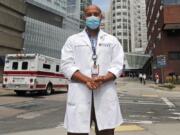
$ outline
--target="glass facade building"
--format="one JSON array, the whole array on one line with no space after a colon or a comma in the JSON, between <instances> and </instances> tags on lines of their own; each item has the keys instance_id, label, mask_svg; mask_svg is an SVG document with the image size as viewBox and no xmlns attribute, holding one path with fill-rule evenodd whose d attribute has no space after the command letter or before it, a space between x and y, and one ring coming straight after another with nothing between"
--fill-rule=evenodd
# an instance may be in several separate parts
<instances>
[{"instance_id":1,"label":"glass facade building","mask_svg":"<svg viewBox=\"0 0 180 135\"><path fill-rule=\"evenodd\" d=\"M61 49L64 44L66 40L69 35L73 34L72 32L65 30L66 29L59 28L56 26L51 25L47 23L42 22L28 17L25 17L26 23L26 30L24 39L24 43L25 51L28 53L38 53L46 55L53 57L60 58L61 53Z\"/></svg>"},{"instance_id":2,"label":"glass facade building","mask_svg":"<svg viewBox=\"0 0 180 135\"><path fill-rule=\"evenodd\" d=\"M180 4L180 0L164 0L162 1L164 5L175 5Z\"/></svg>"},{"instance_id":3,"label":"glass facade building","mask_svg":"<svg viewBox=\"0 0 180 135\"><path fill-rule=\"evenodd\" d=\"M86 8L87 6L92 4L92 0L80 0L80 28L82 31L85 27L84 13L85 6Z\"/></svg>"},{"instance_id":4,"label":"glass facade building","mask_svg":"<svg viewBox=\"0 0 180 135\"><path fill-rule=\"evenodd\" d=\"M64 14L65 16L67 9L67 0L27 0L25 1L41 8L48 10L51 12L58 14Z\"/></svg>"},{"instance_id":5,"label":"glass facade building","mask_svg":"<svg viewBox=\"0 0 180 135\"><path fill-rule=\"evenodd\" d=\"M38 53L53 57L60 58L61 54L61 50L67 38L71 35L75 33L79 32L79 23L78 19L72 18L68 16L67 15L67 1L65 0L28 0L26 1L27 5L27 12L25 18L26 24L24 36L24 51L27 53Z\"/></svg>"}]
</instances>

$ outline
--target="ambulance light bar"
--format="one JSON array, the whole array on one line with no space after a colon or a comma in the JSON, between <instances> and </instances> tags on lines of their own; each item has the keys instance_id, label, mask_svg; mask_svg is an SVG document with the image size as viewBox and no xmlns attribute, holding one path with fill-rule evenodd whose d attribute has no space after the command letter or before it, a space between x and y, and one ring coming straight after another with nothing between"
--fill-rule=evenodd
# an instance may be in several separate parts
<instances>
[{"instance_id":1,"label":"ambulance light bar","mask_svg":"<svg viewBox=\"0 0 180 135\"><path fill-rule=\"evenodd\" d=\"M36 57L36 54L8 54L6 57L9 59L15 59L19 58L20 59L24 58L29 59L27 58L31 59Z\"/></svg>"}]
</instances>

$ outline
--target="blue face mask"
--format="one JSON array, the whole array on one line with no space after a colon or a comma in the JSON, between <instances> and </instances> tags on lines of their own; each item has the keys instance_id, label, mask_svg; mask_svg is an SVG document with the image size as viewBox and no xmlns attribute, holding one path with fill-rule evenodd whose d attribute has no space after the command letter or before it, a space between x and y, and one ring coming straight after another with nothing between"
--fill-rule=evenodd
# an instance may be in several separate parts
<instances>
[{"instance_id":1,"label":"blue face mask","mask_svg":"<svg viewBox=\"0 0 180 135\"><path fill-rule=\"evenodd\" d=\"M86 26L91 29L93 30L97 29L100 25L100 21L101 22L99 17L91 16L89 17L87 17L86 20Z\"/></svg>"}]
</instances>

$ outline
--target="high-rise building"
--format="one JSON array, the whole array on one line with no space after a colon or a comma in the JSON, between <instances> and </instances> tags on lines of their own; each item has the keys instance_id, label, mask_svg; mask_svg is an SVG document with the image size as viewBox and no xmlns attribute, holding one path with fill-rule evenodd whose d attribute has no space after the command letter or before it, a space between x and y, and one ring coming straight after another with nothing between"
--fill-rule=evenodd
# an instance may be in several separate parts
<instances>
[{"instance_id":1,"label":"high-rise building","mask_svg":"<svg viewBox=\"0 0 180 135\"><path fill-rule=\"evenodd\" d=\"M105 32L110 33L108 34L112 34L112 1L111 3L108 10L106 11L105 12L105 16L104 21L105 19L104 23L105 21Z\"/></svg>"},{"instance_id":2,"label":"high-rise building","mask_svg":"<svg viewBox=\"0 0 180 135\"><path fill-rule=\"evenodd\" d=\"M92 4L92 0L80 0L80 30L83 30L85 27L85 23L84 14L84 10L86 6L87 8L87 6Z\"/></svg>"},{"instance_id":3,"label":"high-rise building","mask_svg":"<svg viewBox=\"0 0 180 135\"><path fill-rule=\"evenodd\" d=\"M147 15L148 37L148 45L146 49L146 53L151 55L152 57L151 61L146 65L146 68L150 71L152 71L153 76L157 73L158 73L160 77L162 82L164 82L166 78L166 76L171 75L180 75L180 48L179 44L180 40L180 19L179 15L180 11L180 0L146 0L147 9L146 10Z\"/></svg>"},{"instance_id":4,"label":"high-rise building","mask_svg":"<svg viewBox=\"0 0 180 135\"><path fill-rule=\"evenodd\" d=\"M66 16L64 22L64 28L67 29L77 31L81 30L80 29L79 26L80 28L80 0L67 0L67 11ZM73 26L76 25L76 27ZM73 24L75 25L72 25Z\"/></svg>"},{"instance_id":5,"label":"high-rise building","mask_svg":"<svg viewBox=\"0 0 180 135\"><path fill-rule=\"evenodd\" d=\"M26 21L26 28L24 36L25 40L24 41L24 51L28 53L39 53L58 58L60 58L61 54L61 49L65 42L68 36L73 35L71 34L79 32L79 19L73 17L68 15L67 12L67 0L26 0L27 7L27 11L25 19Z\"/></svg>"},{"instance_id":6,"label":"high-rise building","mask_svg":"<svg viewBox=\"0 0 180 135\"><path fill-rule=\"evenodd\" d=\"M24 18L25 12L25 4L23 0L15 0L17 1L11 0L0 0L0 40L0 83L2 80L2 72L4 65L4 59L6 54L11 53L17 53L21 51L23 47L23 33L25 30L25 22L23 18Z\"/></svg>"},{"instance_id":7,"label":"high-rise building","mask_svg":"<svg viewBox=\"0 0 180 135\"><path fill-rule=\"evenodd\" d=\"M80 0L67 0L67 16L70 16L79 20L80 20Z\"/></svg>"},{"instance_id":8,"label":"high-rise building","mask_svg":"<svg viewBox=\"0 0 180 135\"><path fill-rule=\"evenodd\" d=\"M131 21L131 34L132 48L132 52L140 53L144 53L145 49L147 45L147 33L146 16L146 11L145 0L136 0L136 2L133 1L135 0L130 0L131 7L130 5L131 11L130 15Z\"/></svg>"},{"instance_id":9,"label":"high-rise building","mask_svg":"<svg viewBox=\"0 0 180 135\"><path fill-rule=\"evenodd\" d=\"M139 52L143 53L146 45L147 44L146 41L147 37L146 36L146 27L145 4L144 0L136 0L136 2L133 0L113 0L112 3L112 31L113 35L117 37L121 43L123 47L125 52L135 52L139 53Z\"/></svg>"},{"instance_id":10,"label":"high-rise building","mask_svg":"<svg viewBox=\"0 0 180 135\"><path fill-rule=\"evenodd\" d=\"M116 36L121 43L125 52L130 52L132 51L131 40L131 26L130 9L130 0L113 0L112 3L112 10L113 8L112 15L112 31L114 36Z\"/></svg>"}]
</instances>

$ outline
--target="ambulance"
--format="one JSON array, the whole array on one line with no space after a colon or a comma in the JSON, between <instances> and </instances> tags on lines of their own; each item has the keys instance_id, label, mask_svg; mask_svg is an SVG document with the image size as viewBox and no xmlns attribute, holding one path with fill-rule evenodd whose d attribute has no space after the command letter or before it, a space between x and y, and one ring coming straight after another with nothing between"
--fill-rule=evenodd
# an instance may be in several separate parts
<instances>
[{"instance_id":1,"label":"ambulance","mask_svg":"<svg viewBox=\"0 0 180 135\"><path fill-rule=\"evenodd\" d=\"M17 95L22 95L28 92L32 92L36 91L39 92L43 92L49 95L53 93L57 90L67 90L68 88L68 81L61 72L60 65L60 59L55 58L47 56L40 54L7 54L5 60L5 64L3 76L3 87L6 89L13 90L15 91Z\"/></svg>"}]
</instances>

